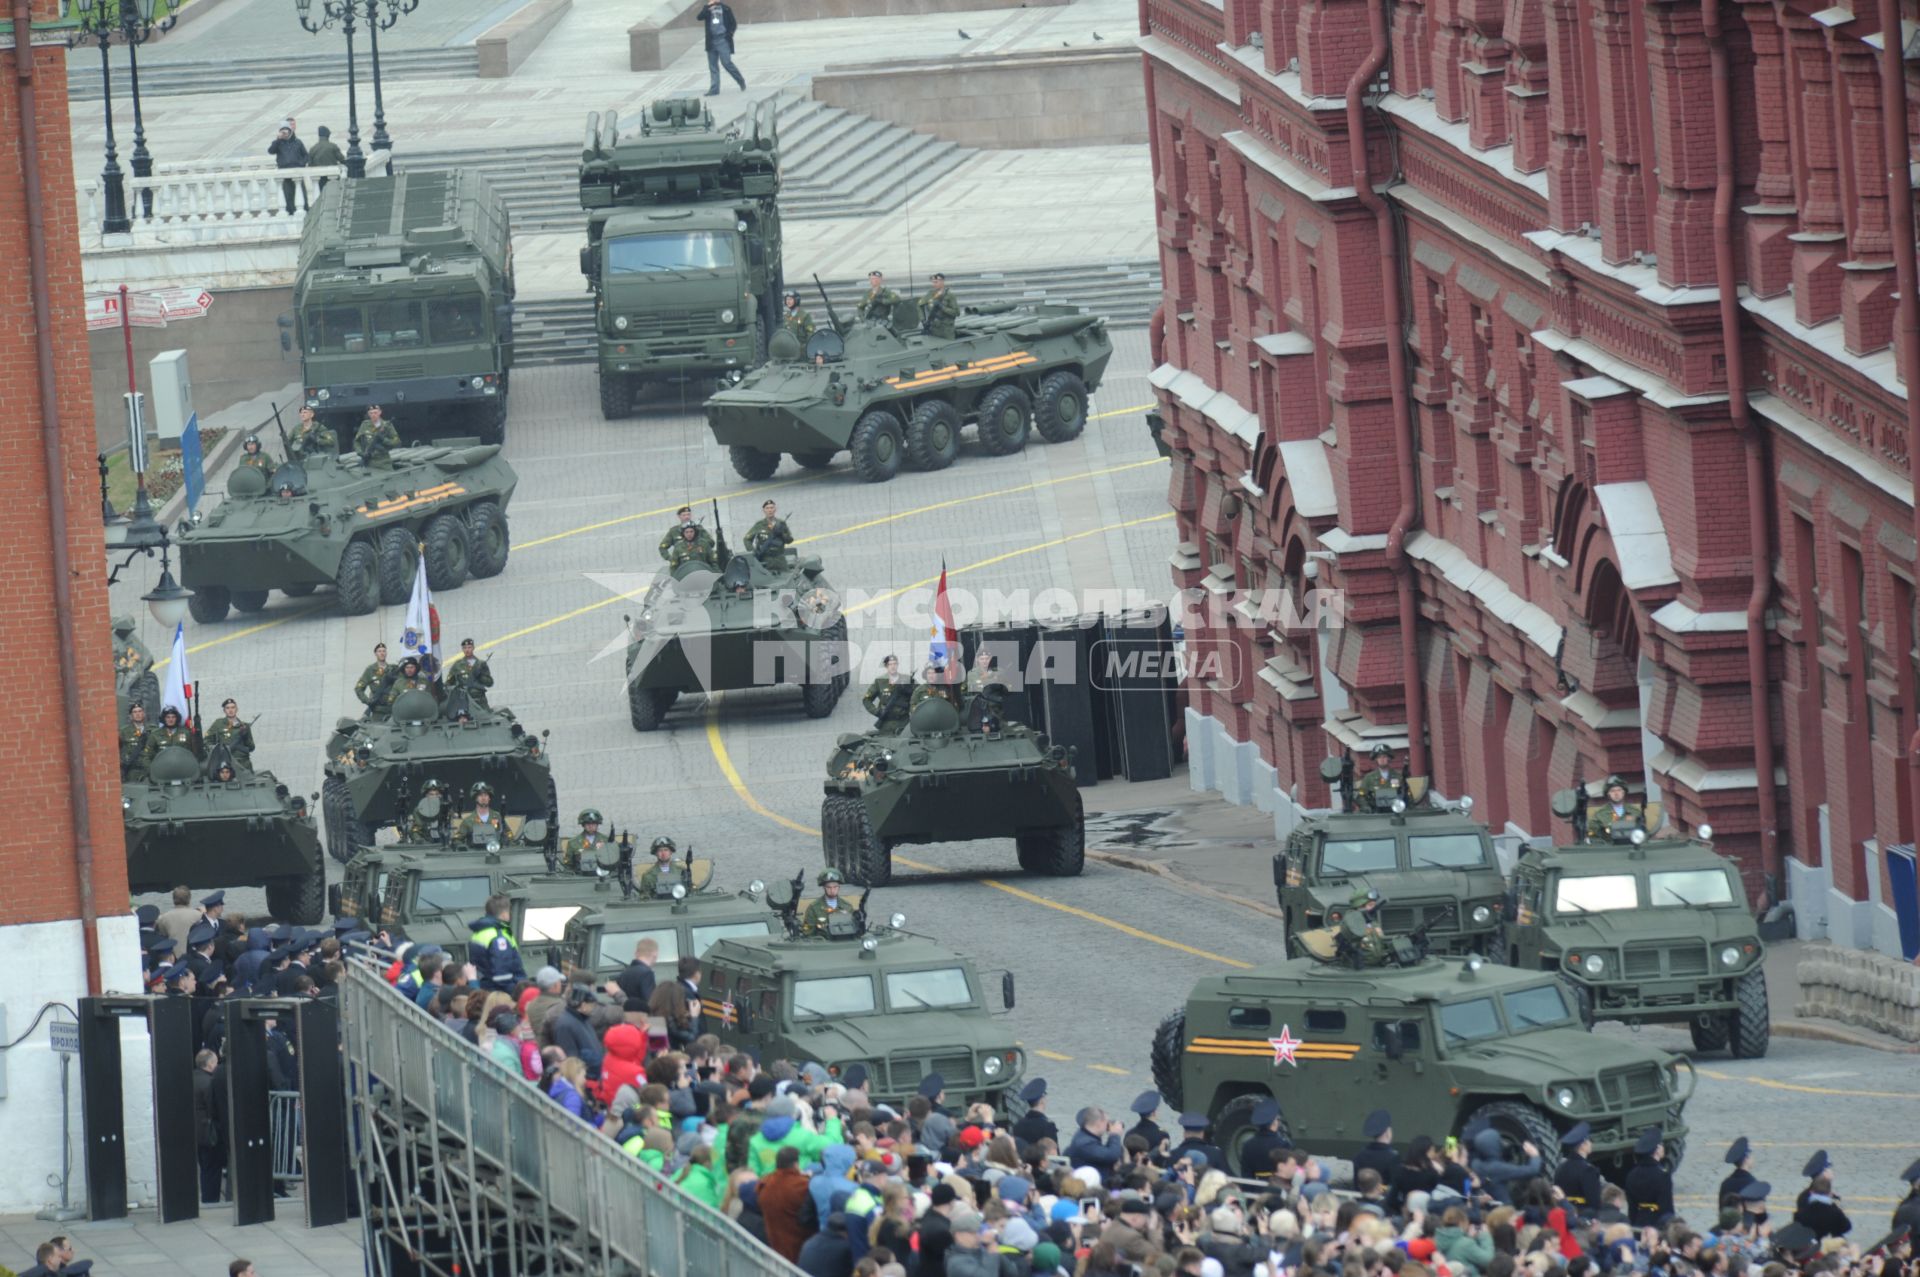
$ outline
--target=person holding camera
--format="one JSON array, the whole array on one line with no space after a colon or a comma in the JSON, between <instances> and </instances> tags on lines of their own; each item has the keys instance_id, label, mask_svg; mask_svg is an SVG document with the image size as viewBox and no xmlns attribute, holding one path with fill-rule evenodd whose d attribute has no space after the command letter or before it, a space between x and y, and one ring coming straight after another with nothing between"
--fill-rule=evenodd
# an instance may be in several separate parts
<instances>
[{"instance_id":1,"label":"person holding camera","mask_svg":"<svg viewBox=\"0 0 1920 1277\"><path fill-rule=\"evenodd\" d=\"M1091 1167L1104 1175L1118 1166L1124 1153L1121 1122L1110 1120L1101 1108L1090 1106L1080 1110L1076 1117L1077 1129L1066 1150L1066 1156L1073 1165Z\"/></svg>"}]
</instances>

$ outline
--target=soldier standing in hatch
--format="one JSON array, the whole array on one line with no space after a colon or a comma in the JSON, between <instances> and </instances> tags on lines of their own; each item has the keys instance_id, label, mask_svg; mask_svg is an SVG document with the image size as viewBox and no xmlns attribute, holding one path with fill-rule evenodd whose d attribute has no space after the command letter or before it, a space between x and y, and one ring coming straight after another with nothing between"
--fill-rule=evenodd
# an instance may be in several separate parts
<instances>
[{"instance_id":1,"label":"soldier standing in hatch","mask_svg":"<svg viewBox=\"0 0 1920 1277\"><path fill-rule=\"evenodd\" d=\"M402 695L410 691L424 691L432 695L433 682L422 674L420 661L417 656L410 654L401 661L399 673L389 681L384 698L384 710L389 717L394 705Z\"/></svg>"},{"instance_id":2,"label":"soldier standing in hatch","mask_svg":"<svg viewBox=\"0 0 1920 1277\"><path fill-rule=\"evenodd\" d=\"M961 690L956 681L945 669L936 670L935 666L930 662L922 669L920 685L915 688L911 700L911 709L915 709L927 699L936 698L946 700L958 711L961 707Z\"/></svg>"},{"instance_id":3,"label":"soldier standing in hatch","mask_svg":"<svg viewBox=\"0 0 1920 1277\"><path fill-rule=\"evenodd\" d=\"M793 544L792 534L786 522L778 517L776 501L769 499L762 503L763 520L753 525L746 534L745 543L748 552L757 554L760 546L769 539L777 537L785 547Z\"/></svg>"},{"instance_id":4,"label":"soldier standing in hatch","mask_svg":"<svg viewBox=\"0 0 1920 1277\"><path fill-rule=\"evenodd\" d=\"M915 687L912 677L900 673L898 656L888 655L883 662L885 674L873 680L862 700L863 707L877 719L873 729L877 732L898 732L904 729L909 718Z\"/></svg>"},{"instance_id":5,"label":"soldier standing in hatch","mask_svg":"<svg viewBox=\"0 0 1920 1277\"><path fill-rule=\"evenodd\" d=\"M143 762L149 769L155 756L164 748L170 745L177 745L186 749L199 759L201 754L195 734L184 724L181 710L170 705L162 709L160 728L150 729L147 735Z\"/></svg>"},{"instance_id":6,"label":"soldier standing in hatch","mask_svg":"<svg viewBox=\"0 0 1920 1277\"><path fill-rule=\"evenodd\" d=\"M848 906L839 896L844 877L838 869L825 869L816 879L822 890L822 895L810 904L803 918L801 927L802 935L827 935L831 915L848 910Z\"/></svg>"},{"instance_id":7,"label":"soldier standing in hatch","mask_svg":"<svg viewBox=\"0 0 1920 1277\"><path fill-rule=\"evenodd\" d=\"M950 339L955 338L955 324L961 309L953 293L947 288L945 275L936 271L931 278L931 289L921 301L923 329L935 338Z\"/></svg>"},{"instance_id":8,"label":"soldier standing in hatch","mask_svg":"<svg viewBox=\"0 0 1920 1277\"><path fill-rule=\"evenodd\" d=\"M239 720L236 700L230 697L222 702L223 718L206 728L204 735L208 748L224 745L237 770L251 770L251 753L255 745L251 732L251 724Z\"/></svg>"},{"instance_id":9,"label":"soldier standing in hatch","mask_svg":"<svg viewBox=\"0 0 1920 1277\"><path fill-rule=\"evenodd\" d=\"M377 714L384 715L386 690L397 672L387 659L387 646L383 643L376 643L374 650L374 661L366 666L356 683L356 697L367 709L365 717L373 717Z\"/></svg>"},{"instance_id":10,"label":"soldier standing in hatch","mask_svg":"<svg viewBox=\"0 0 1920 1277\"><path fill-rule=\"evenodd\" d=\"M899 299L894 291L885 287L883 273L877 270L869 271L869 290L862 299L856 311L856 318L891 322L893 310Z\"/></svg>"},{"instance_id":11,"label":"soldier standing in hatch","mask_svg":"<svg viewBox=\"0 0 1920 1277\"><path fill-rule=\"evenodd\" d=\"M269 474L273 468L270 458L265 455L258 435L249 434L243 444L243 457L241 463L243 467L259 470L264 474Z\"/></svg>"},{"instance_id":12,"label":"soldier standing in hatch","mask_svg":"<svg viewBox=\"0 0 1920 1277\"><path fill-rule=\"evenodd\" d=\"M1589 814L1587 825L1588 841L1604 843L1612 842L1612 830L1615 823L1637 826L1643 823L1643 811L1640 806L1627 802L1628 790L1622 778L1617 775L1609 775L1604 788L1605 803Z\"/></svg>"},{"instance_id":13,"label":"soldier standing in hatch","mask_svg":"<svg viewBox=\"0 0 1920 1277\"><path fill-rule=\"evenodd\" d=\"M663 879L670 879L675 876L672 863L677 850L674 840L664 835L655 838L649 849L655 861L641 874L638 885L639 892L644 895L653 895Z\"/></svg>"},{"instance_id":14,"label":"soldier standing in hatch","mask_svg":"<svg viewBox=\"0 0 1920 1277\"><path fill-rule=\"evenodd\" d=\"M363 465L384 470L393 470L391 451L401 446L401 440L394 424L384 419L382 408L378 404L368 406L367 415L355 432L354 449L359 455Z\"/></svg>"},{"instance_id":15,"label":"soldier standing in hatch","mask_svg":"<svg viewBox=\"0 0 1920 1277\"><path fill-rule=\"evenodd\" d=\"M799 341L803 348L815 331L815 325L807 311L801 307L799 295L796 291L788 290L784 296L783 327Z\"/></svg>"},{"instance_id":16,"label":"soldier standing in hatch","mask_svg":"<svg viewBox=\"0 0 1920 1277\"><path fill-rule=\"evenodd\" d=\"M1371 752L1375 770L1363 777L1356 789L1356 806L1363 811L1386 811L1399 792L1404 776L1392 767L1393 750L1385 744L1377 744Z\"/></svg>"},{"instance_id":17,"label":"soldier standing in hatch","mask_svg":"<svg viewBox=\"0 0 1920 1277\"><path fill-rule=\"evenodd\" d=\"M1386 966L1390 958L1390 949L1380 923L1379 910L1382 899L1378 889L1357 889L1349 899L1349 909L1342 922L1357 945L1363 965L1369 967Z\"/></svg>"},{"instance_id":18,"label":"soldier standing in hatch","mask_svg":"<svg viewBox=\"0 0 1920 1277\"><path fill-rule=\"evenodd\" d=\"M290 459L303 459L309 456L337 456L339 449L338 437L332 429L318 420L314 409L310 406L302 406L299 411L299 422L289 441Z\"/></svg>"},{"instance_id":19,"label":"soldier standing in hatch","mask_svg":"<svg viewBox=\"0 0 1920 1277\"><path fill-rule=\"evenodd\" d=\"M580 834L563 841L560 852L560 862L564 869L575 872L585 872L593 867L588 861L597 861L599 849L607 843L599 831L603 816L597 809L587 808L579 813Z\"/></svg>"},{"instance_id":20,"label":"soldier standing in hatch","mask_svg":"<svg viewBox=\"0 0 1920 1277\"><path fill-rule=\"evenodd\" d=\"M137 781L146 780L146 744L152 729L146 720L145 705L135 700L130 706L128 723L120 727L120 765L123 779Z\"/></svg>"},{"instance_id":21,"label":"soldier standing in hatch","mask_svg":"<svg viewBox=\"0 0 1920 1277\"><path fill-rule=\"evenodd\" d=\"M494 685L489 663L475 655L475 642L471 637L461 641L461 656L447 664L442 675L443 686L449 691L464 690L470 702L484 709L490 709L485 691Z\"/></svg>"},{"instance_id":22,"label":"soldier standing in hatch","mask_svg":"<svg viewBox=\"0 0 1920 1277\"><path fill-rule=\"evenodd\" d=\"M474 783L471 792L473 809L460 819L454 830L453 841L458 846L468 845L476 831L489 832L495 840L504 841L505 832L503 816L491 808L492 794L491 788L485 781Z\"/></svg>"},{"instance_id":23,"label":"soldier standing in hatch","mask_svg":"<svg viewBox=\"0 0 1920 1277\"><path fill-rule=\"evenodd\" d=\"M683 505L677 512L677 521L660 540L658 551L661 558L670 560L673 548L684 536L684 529L691 527L696 530L696 539L711 552L713 541L711 534L702 526L694 522L691 508Z\"/></svg>"},{"instance_id":24,"label":"soldier standing in hatch","mask_svg":"<svg viewBox=\"0 0 1920 1277\"><path fill-rule=\"evenodd\" d=\"M412 814L408 818L404 840L410 843L423 843L445 841L448 820L444 788L437 779L429 778ZM440 809L432 816L425 815L423 808L429 798L440 801Z\"/></svg>"},{"instance_id":25,"label":"soldier standing in hatch","mask_svg":"<svg viewBox=\"0 0 1920 1277\"><path fill-rule=\"evenodd\" d=\"M696 525L688 524L680 527L680 538L670 549L667 558L669 568L676 568L687 561L697 561L717 570L714 547L710 540L701 540L701 531Z\"/></svg>"}]
</instances>

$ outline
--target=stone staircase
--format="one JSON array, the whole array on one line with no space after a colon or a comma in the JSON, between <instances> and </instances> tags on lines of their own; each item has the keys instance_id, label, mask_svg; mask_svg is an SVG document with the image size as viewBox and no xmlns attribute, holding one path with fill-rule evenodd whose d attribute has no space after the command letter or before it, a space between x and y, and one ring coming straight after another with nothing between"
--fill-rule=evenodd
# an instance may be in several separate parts
<instances>
[{"instance_id":1,"label":"stone staircase","mask_svg":"<svg viewBox=\"0 0 1920 1277\"><path fill-rule=\"evenodd\" d=\"M216 92L232 92L345 85L346 75L345 52L321 54L317 40L311 50L297 45L289 52L303 55L223 61L164 60L145 55L140 66L141 97ZM472 45L450 48L384 50L381 56L381 81L474 78L477 74L477 53ZM72 101L98 101L102 95L97 48L89 56L69 55L69 96ZM372 131L371 61L363 47L356 54L356 70L361 86L363 146ZM117 107L123 105L129 87L124 56L114 53L113 84ZM335 125L336 139L345 149L345 122Z\"/></svg>"},{"instance_id":2,"label":"stone staircase","mask_svg":"<svg viewBox=\"0 0 1920 1277\"><path fill-rule=\"evenodd\" d=\"M949 272L949 284L965 305L1004 301L1069 304L1106 317L1111 328L1144 327L1162 294L1158 261L1059 265L1012 272ZM584 291L577 297L523 299L515 305L515 365L525 367L592 362L594 347L592 296ZM823 281L844 318L866 286L864 277ZM825 308L808 283L804 303L820 324L826 321Z\"/></svg>"}]
</instances>

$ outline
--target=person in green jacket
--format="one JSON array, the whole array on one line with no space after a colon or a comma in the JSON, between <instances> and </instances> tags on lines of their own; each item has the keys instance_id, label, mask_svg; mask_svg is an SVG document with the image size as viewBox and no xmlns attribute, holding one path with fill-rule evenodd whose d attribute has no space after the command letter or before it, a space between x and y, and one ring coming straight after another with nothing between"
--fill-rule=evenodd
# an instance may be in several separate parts
<instances>
[{"instance_id":1,"label":"person in green jacket","mask_svg":"<svg viewBox=\"0 0 1920 1277\"><path fill-rule=\"evenodd\" d=\"M696 1144L690 1152L688 1165L674 1178L674 1183L690 1196L717 1210L722 1206L726 1187L724 1179L712 1170L712 1149L704 1144Z\"/></svg>"},{"instance_id":2,"label":"person in green jacket","mask_svg":"<svg viewBox=\"0 0 1920 1277\"><path fill-rule=\"evenodd\" d=\"M770 1175L775 1168L775 1159L780 1147L789 1146L797 1149L803 1164L816 1163L824 1149L843 1140L841 1119L833 1105L822 1106L823 1131L816 1133L799 1124L795 1118L795 1104L790 1096L777 1096L768 1103L768 1115L749 1143L748 1166L758 1178Z\"/></svg>"},{"instance_id":3,"label":"person in green jacket","mask_svg":"<svg viewBox=\"0 0 1920 1277\"><path fill-rule=\"evenodd\" d=\"M621 1143L622 1150L634 1157L655 1173L664 1174L667 1159L672 1153L672 1137L656 1125L649 1125L642 1129L631 1126L624 1128L620 1134L628 1136Z\"/></svg>"},{"instance_id":4,"label":"person in green jacket","mask_svg":"<svg viewBox=\"0 0 1920 1277\"><path fill-rule=\"evenodd\" d=\"M1494 1258L1494 1244L1482 1225L1470 1224L1465 1210L1459 1206L1449 1206L1443 1214L1440 1228L1435 1236L1436 1247L1457 1271L1464 1269L1468 1275L1483 1273Z\"/></svg>"}]
</instances>

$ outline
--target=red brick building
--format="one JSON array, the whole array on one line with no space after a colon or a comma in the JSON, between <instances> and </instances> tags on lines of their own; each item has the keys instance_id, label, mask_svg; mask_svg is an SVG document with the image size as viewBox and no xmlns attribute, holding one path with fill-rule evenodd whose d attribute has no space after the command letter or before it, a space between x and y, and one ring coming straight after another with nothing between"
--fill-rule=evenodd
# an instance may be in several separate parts
<instances>
[{"instance_id":1,"label":"red brick building","mask_svg":"<svg viewBox=\"0 0 1920 1277\"><path fill-rule=\"evenodd\" d=\"M1232 644L1239 677L1190 682L1189 749L1196 784L1276 811L1329 803L1315 767L1333 749L1409 743L1443 794L1472 794L1497 833L1564 836L1547 807L1552 790L1619 771L1688 828L1708 822L1759 898L1771 868L1805 932L1897 949L1893 896L1912 882L1908 747L1915 734L1916 558L1905 380L1896 370L1896 260L1883 112L1891 109L1904 173L1911 114L1882 79L1877 5L1831 9L1803 0L1425 0L1141 0L1141 22L1165 290L1153 374L1172 454L1176 581L1251 611L1247 590L1333 586L1345 592L1346 626L1317 633L1236 624L1189 636L1194 645Z\"/></svg>"},{"instance_id":2,"label":"red brick building","mask_svg":"<svg viewBox=\"0 0 1920 1277\"><path fill-rule=\"evenodd\" d=\"M5 788L11 817L0 855L0 1001L8 1005L8 1039L28 1035L7 1056L7 1084L0 1119L18 1153L0 1172L0 1213L36 1209L47 1202L47 1174L60 1170L60 1085L44 1022L27 1032L43 1002L65 1003L103 988L140 991L137 925L129 911L120 808L108 609L66 83L64 45L54 0L33 0L6 4L0 23L0 260L8 263L9 286L0 300L0 490L10 517L0 544L0 580L8 597L0 629L0 661L12 673L8 712L13 744ZM80 729L75 743L58 658L65 645L57 601L55 492L64 497L65 537ZM78 813L90 815L91 905L100 920L91 939L84 932ZM31 262L35 180L45 267L44 316L38 312ZM19 12L30 9L31 87L22 83ZM42 393L41 334L51 336L54 394ZM150 1147L151 1136L130 1128L130 1142ZM76 802L75 776L85 776L84 803ZM49 466L48 433L52 432L57 462Z\"/></svg>"}]
</instances>

